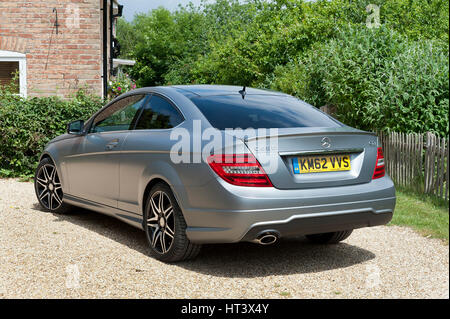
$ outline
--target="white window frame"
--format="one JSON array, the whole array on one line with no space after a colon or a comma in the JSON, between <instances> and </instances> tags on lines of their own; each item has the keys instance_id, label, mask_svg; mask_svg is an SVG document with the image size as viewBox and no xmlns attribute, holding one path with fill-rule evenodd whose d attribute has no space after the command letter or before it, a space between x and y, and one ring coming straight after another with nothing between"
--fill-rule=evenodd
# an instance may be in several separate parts
<instances>
[{"instance_id":1,"label":"white window frame","mask_svg":"<svg viewBox=\"0 0 450 319\"><path fill-rule=\"evenodd\" d=\"M26 59L26 55L18 52L0 50L0 62L19 62L19 83L20 91L19 91L21 96L26 97L27 95L27 74Z\"/></svg>"}]
</instances>

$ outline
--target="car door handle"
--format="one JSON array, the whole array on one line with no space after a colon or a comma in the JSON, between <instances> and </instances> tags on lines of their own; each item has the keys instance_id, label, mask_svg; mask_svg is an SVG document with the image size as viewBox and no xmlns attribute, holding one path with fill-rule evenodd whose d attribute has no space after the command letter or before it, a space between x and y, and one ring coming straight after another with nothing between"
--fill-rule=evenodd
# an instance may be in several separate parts
<instances>
[{"instance_id":1,"label":"car door handle","mask_svg":"<svg viewBox=\"0 0 450 319\"><path fill-rule=\"evenodd\" d=\"M111 150L116 147L119 143L119 140L117 139L115 139L106 144L105 149L106 150Z\"/></svg>"}]
</instances>

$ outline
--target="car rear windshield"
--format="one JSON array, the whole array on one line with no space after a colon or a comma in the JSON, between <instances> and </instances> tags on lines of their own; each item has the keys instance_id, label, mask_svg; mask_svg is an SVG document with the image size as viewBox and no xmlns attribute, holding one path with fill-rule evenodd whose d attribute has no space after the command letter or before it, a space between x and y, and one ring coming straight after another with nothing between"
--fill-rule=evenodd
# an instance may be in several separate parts
<instances>
[{"instance_id":1,"label":"car rear windshield","mask_svg":"<svg viewBox=\"0 0 450 319\"><path fill-rule=\"evenodd\" d=\"M225 95L221 96L188 96L191 100L198 108L210 123L214 127L221 130L239 128L243 129L250 128L283 128L306 127L340 127L340 123L327 115L319 111L310 105L294 97L279 95L246 95L243 99L241 95Z\"/></svg>"}]
</instances>

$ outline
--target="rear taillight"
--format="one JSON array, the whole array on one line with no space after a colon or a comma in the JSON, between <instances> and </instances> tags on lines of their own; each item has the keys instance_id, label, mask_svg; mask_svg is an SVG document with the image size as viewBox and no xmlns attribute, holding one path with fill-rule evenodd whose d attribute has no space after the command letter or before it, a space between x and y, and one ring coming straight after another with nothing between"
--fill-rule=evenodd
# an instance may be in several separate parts
<instances>
[{"instance_id":1,"label":"rear taillight","mask_svg":"<svg viewBox=\"0 0 450 319\"><path fill-rule=\"evenodd\" d=\"M373 179L375 179L383 177L385 174L385 163L384 158L383 151L381 147L378 147L377 151L377 155L376 164L373 176L372 180Z\"/></svg>"},{"instance_id":2,"label":"rear taillight","mask_svg":"<svg viewBox=\"0 0 450 319\"><path fill-rule=\"evenodd\" d=\"M216 154L208 157L208 163L215 173L216 173L224 180L231 184L241 186L264 187L271 187L273 186L264 170L256 159L252 154Z\"/></svg>"}]
</instances>

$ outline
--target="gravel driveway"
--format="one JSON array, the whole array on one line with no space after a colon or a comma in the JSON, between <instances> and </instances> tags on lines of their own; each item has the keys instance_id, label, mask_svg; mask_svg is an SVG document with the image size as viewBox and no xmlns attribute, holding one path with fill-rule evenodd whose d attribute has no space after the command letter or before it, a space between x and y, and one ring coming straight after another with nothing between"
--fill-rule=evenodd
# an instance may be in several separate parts
<instances>
[{"instance_id":1,"label":"gravel driveway","mask_svg":"<svg viewBox=\"0 0 450 319\"><path fill-rule=\"evenodd\" d=\"M424 238L408 228L386 226L356 230L351 237L341 244L327 247L310 244L302 238L282 241L276 245L264 247L249 243L205 246L197 260L170 265L165 264L148 257L144 233L112 218L81 209L69 215L59 215L40 211L35 197L32 183L23 183L13 179L0 179L0 298L92 298L264 298L449 298L449 248L439 240Z\"/></svg>"}]
</instances>

